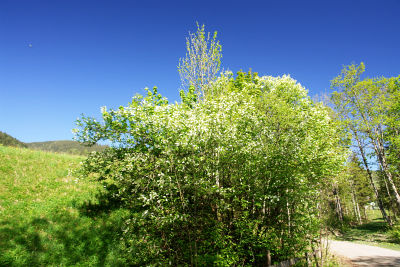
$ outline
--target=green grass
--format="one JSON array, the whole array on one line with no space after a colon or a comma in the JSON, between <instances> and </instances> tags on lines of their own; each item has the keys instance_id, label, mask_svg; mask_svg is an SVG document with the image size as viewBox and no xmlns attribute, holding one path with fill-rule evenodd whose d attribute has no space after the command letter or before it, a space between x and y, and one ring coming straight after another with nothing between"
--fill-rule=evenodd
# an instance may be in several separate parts
<instances>
[{"instance_id":1,"label":"green grass","mask_svg":"<svg viewBox=\"0 0 400 267\"><path fill-rule=\"evenodd\" d=\"M335 238L340 240L356 242L357 243L371 245L400 251L400 245L392 238L390 234L391 228L387 226L382 217L379 210L369 210L367 215L369 219L369 221L361 225L355 226L348 229L341 235Z\"/></svg>"},{"instance_id":2,"label":"green grass","mask_svg":"<svg viewBox=\"0 0 400 267\"><path fill-rule=\"evenodd\" d=\"M25 149L0 146L0 266L114 266L123 264L120 249L120 229L127 212L121 209L107 209L99 202L95 196L101 188L96 182L87 180L79 180L72 174L71 170L75 169L84 158L76 156L33 151Z\"/></svg>"}]
</instances>

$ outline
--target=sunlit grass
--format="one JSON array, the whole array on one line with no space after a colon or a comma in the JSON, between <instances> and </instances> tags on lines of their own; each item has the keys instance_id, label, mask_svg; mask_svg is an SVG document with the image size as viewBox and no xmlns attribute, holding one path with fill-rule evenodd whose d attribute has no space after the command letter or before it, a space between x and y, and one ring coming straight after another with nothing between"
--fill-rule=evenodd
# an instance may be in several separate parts
<instances>
[{"instance_id":1,"label":"sunlit grass","mask_svg":"<svg viewBox=\"0 0 400 267\"><path fill-rule=\"evenodd\" d=\"M69 266L74 265L81 266L106 265L113 266L122 264L119 249L119 235L123 218L126 214L124 210L103 211L99 207L97 212L90 212L87 207L97 202L95 194L99 192L99 185L93 181L77 179L72 170L76 169L84 158L76 156L48 153L23 149L0 146L0 266Z\"/></svg>"}]
</instances>

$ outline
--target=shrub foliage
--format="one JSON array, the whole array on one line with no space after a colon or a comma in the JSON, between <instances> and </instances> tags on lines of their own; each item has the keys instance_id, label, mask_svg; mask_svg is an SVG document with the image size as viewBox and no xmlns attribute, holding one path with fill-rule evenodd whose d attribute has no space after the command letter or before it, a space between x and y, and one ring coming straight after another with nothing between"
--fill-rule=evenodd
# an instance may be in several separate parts
<instances>
[{"instance_id":1,"label":"shrub foliage","mask_svg":"<svg viewBox=\"0 0 400 267\"><path fill-rule=\"evenodd\" d=\"M146 96L136 95L128 106L113 110L102 108L103 123L84 116L77 121L76 140L88 143L95 143L100 140L107 140L115 143L113 147L102 152L92 154L86 161L83 168L85 175L94 177L103 182L105 187L109 189L110 197L123 202L131 211L130 219L126 222L124 241L132 265L180 264L233 266L238 265L263 265L266 261L266 250L270 251L274 261L285 259L304 252L319 228L317 203L321 186L339 170L346 156L339 144L339 130L322 104L311 101L305 89L289 76L275 77L239 72L236 78L228 71L210 85L209 93L199 101L193 88L181 94L182 102L171 104L157 92L157 88L148 91Z\"/></svg>"}]
</instances>

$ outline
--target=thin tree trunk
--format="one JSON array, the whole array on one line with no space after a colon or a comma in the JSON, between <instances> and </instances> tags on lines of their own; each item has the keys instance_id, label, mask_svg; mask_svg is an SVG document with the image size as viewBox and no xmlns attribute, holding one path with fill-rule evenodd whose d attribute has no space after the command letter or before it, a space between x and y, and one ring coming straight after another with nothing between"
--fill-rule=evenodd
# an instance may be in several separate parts
<instances>
[{"instance_id":1,"label":"thin tree trunk","mask_svg":"<svg viewBox=\"0 0 400 267\"><path fill-rule=\"evenodd\" d=\"M391 174L388 170L382 142L382 139L379 138L379 134L378 129L379 127L381 129L380 125L374 126L371 125L370 120L368 120L367 115L370 115L362 112L362 106L359 102L358 96L354 92L354 97L355 105L361 117L365 124L366 128L366 132L373 145L378 158L378 162L380 163L381 167L393 190L393 194L397 207L400 212L400 196L394 183ZM374 137L373 131L376 135ZM356 131L352 130L356 133Z\"/></svg>"},{"instance_id":2,"label":"thin tree trunk","mask_svg":"<svg viewBox=\"0 0 400 267\"><path fill-rule=\"evenodd\" d=\"M291 215L289 206L289 202L287 198L287 196L286 194L286 206L288 219L288 232L290 236L291 233ZM287 195L288 194L288 189L286 189L286 193Z\"/></svg>"},{"instance_id":3,"label":"thin tree trunk","mask_svg":"<svg viewBox=\"0 0 400 267\"><path fill-rule=\"evenodd\" d=\"M357 204L355 194L353 189L353 187L351 191L353 207L355 216L359 224L361 224L361 218L358 207L358 202Z\"/></svg>"},{"instance_id":4,"label":"thin tree trunk","mask_svg":"<svg viewBox=\"0 0 400 267\"><path fill-rule=\"evenodd\" d=\"M363 209L364 220L367 221L368 221L368 217L366 211L366 206L364 206Z\"/></svg>"},{"instance_id":5,"label":"thin tree trunk","mask_svg":"<svg viewBox=\"0 0 400 267\"><path fill-rule=\"evenodd\" d=\"M343 221L343 211L341 205L339 196L336 196L337 210L338 216L340 221Z\"/></svg>"},{"instance_id":6,"label":"thin tree trunk","mask_svg":"<svg viewBox=\"0 0 400 267\"><path fill-rule=\"evenodd\" d=\"M360 153L370 181L370 183L372 187L378 202L378 206L381 211L383 217L386 222L390 225L392 225L391 219L387 215L385 210L384 209L383 203L373 180L372 174L369 168L364 149L362 145L356 130L352 127L351 128L358 145Z\"/></svg>"},{"instance_id":7,"label":"thin tree trunk","mask_svg":"<svg viewBox=\"0 0 400 267\"><path fill-rule=\"evenodd\" d=\"M360 221L361 224L362 222L362 218L359 206L359 204L356 200L356 205L358 214Z\"/></svg>"},{"instance_id":8,"label":"thin tree trunk","mask_svg":"<svg viewBox=\"0 0 400 267\"><path fill-rule=\"evenodd\" d=\"M388 196L392 203L393 201L394 203L393 198L393 197L391 193L390 192L389 186L387 182L387 180L384 176L383 180L385 184L386 191ZM392 204L391 203L390 208L393 214L393 217L395 221L397 220L396 217L397 210L395 206Z\"/></svg>"},{"instance_id":9,"label":"thin tree trunk","mask_svg":"<svg viewBox=\"0 0 400 267\"><path fill-rule=\"evenodd\" d=\"M361 217L358 204L356 195L354 187L354 181L350 180L350 184L351 190L352 200L355 216L357 219L360 225L362 222Z\"/></svg>"},{"instance_id":10,"label":"thin tree trunk","mask_svg":"<svg viewBox=\"0 0 400 267\"><path fill-rule=\"evenodd\" d=\"M337 186L335 186L334 190L335 200L336 212L338 216L338 219L341 221L343 221L343 212L340 199L339 196L339 194Z\"/></svg>"},{"instance_id":11,"label":"thin tree trunk","mask_svg":"<svg viewBox=\"0 0 400 267\"><path fill-rule=\"evenodd\" d=\"M387 164L383 146L378 138L377 140L373 140L373 143L374 149L377 155L380 166L392 189L392 194L393 196L398 209L400 212L400 196L396 187L393 181L393 178L391 173L388 169L388 165Z\"/></svg>"},{"instance_id":12,"label":"thin tree trunk","mask_svg":"<svg viewBox=\"0 0 400 267\"><path fill-rule=\"evenodd\" d=\"M383 145L382 139L379 138L380 135L379 130L381 130L381 126L379 124L376 126L372 126L365 113L361 112L363 110L360 107L359 101L357 95L354 94L355 104L358 109L361 116L366 126L366 132L372 143L380 165L393 190L392 194L395 200L398 209L400 212L400 196L398 193L397 188L394 183L392 178L392 174L389 172Z\"/></svg>"}]
</instances>

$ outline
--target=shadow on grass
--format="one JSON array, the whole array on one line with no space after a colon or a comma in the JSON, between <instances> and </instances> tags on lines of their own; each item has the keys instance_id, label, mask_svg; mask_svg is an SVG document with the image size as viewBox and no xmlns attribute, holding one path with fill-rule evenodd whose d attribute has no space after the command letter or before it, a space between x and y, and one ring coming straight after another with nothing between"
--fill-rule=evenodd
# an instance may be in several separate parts
<instances>
[{"instance_id":1,"label":"shadow on grass","mask_svg":"<svg viewBox=\"0 0 400 267\"><path fill-rule=\"evenodd\" d=\"M374 219L373 221L356 226L350 228L343 232L341 236L337 239L347 241L360 241L383 242L388 242L392 241L388 237L388 233L387 233L390 229L384 221L380 219Z\"/></svg>"},{"instance_id":2,"label":"shadow on grass","mask_svg":"<svg viewBox=\"0 0 400 267\"><path fill-rule=\"evenodd\" d=\"M389 229L386 223L382 221L373 221L355 227L356 229L370 233L381 232L385 232Z\"/></svg>"},{"instance_id":3,"label":"shadow on grass","mask_svg":"<svg viewBox=\"0 0 400 267\"><path fill-rule=\"evenodd\" d=\"M76 265L89 266L120 266L125 264L121 261L125 258L121 254L120 240L122 233L121 229L127 215L126 211L108 203L104 203L100 202L96 204L92 203L88 203L80 207L79 212L75 209L64 209L55 211L46 217L34 218L28 221L21 222L21 218L10 219L7 221L0 221L0 266L45 266L49 265L66 266Z\"/></svg>"},{"instance_id":4,"label":"shadow on grass","mask_svg":"<svg viewBox=\"0 0 400 267\"><path fill-rule=\"evenodd\" d=\"M123 206L123 202L119 199L115 197L113 197L113 192L111 191L107 191L105 192L100 192L96 194L95 201L90 200L86 202L82 205L79 205L76 207L79 211L82 214L89 217L93 217L97 216L101 214L108 213L112 212L113 210L117 210L121 208Z\"/></svg>"}]
</instances>

